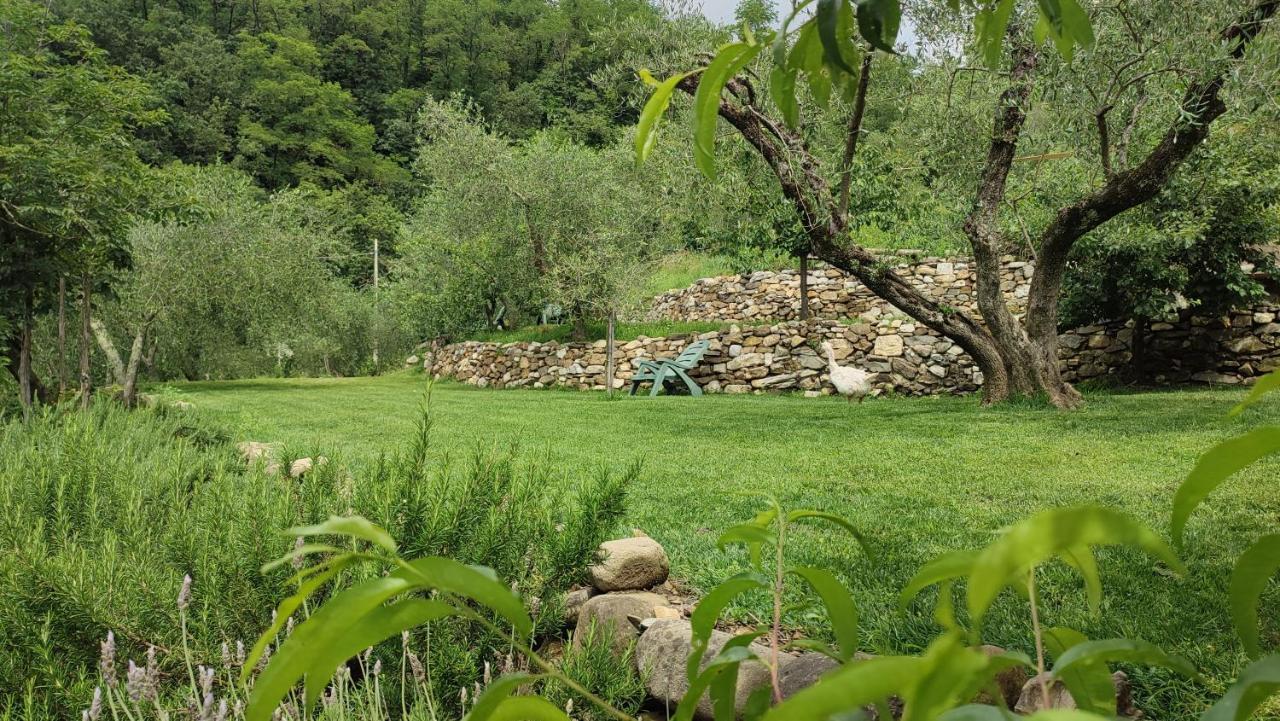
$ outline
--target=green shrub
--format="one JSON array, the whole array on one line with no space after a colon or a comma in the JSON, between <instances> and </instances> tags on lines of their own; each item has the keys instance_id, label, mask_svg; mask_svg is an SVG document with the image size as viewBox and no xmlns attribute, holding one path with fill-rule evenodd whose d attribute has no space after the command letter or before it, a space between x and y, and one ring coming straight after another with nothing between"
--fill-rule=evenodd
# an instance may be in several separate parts
<instances>
[{"instance_id":1,"label":"green shrub","mask_svg":"<svg viewBox=\"0 0 1280 721\"><path fill-rule=\"evenodd\" d=\"M292 541L277 530L339 514L360 513L391 529L413 554L445 554L500 570L532 604L553 608L560 592L578 579L622 514L624 490L639 470L634 466L622 474L603 471L581 477L552 469L546 458L524 456L514 450L478 447L459 463L449 451L430 449L430 418L425 409L414 438L359 478L353 477L335 456L298 480L244 468L225 431L199 422L193 414L163 409L129 412L103 402L88 414L46 411L27 426L13 420L0 426L0 615L0 698L15 700L30 681L37 714L61 719L79 713L89 695L100 642L112 630L122 659L142 659L149 644L159 647L163 673L174 676L184 638L175 601L185 574L196 579L186 623L194 663L216 666L224 643L249 642L269 623L281 582L293 572L286 566L263 575L262 565L290 550ZM437 628L431 646L432 662L438 665L437 685L451 695L475 681L484 662L507 655L460 623ZM290 448L285 456L320 455ZM536 614L539 629L551 623ZM398 656L384 659L398 669Z\"/></svg>"},{"instance_id":2,"label":"green shrub","mask_svg":"<svg viewBox=\"0 0 1280 721\"><path fill-rule=\"evenodd\" d=\"M561 671L582 686L591 690L615 708L633 717L638 714L646 698L645 684L637 669L634 644L629 644L620 655L615 649L612 626L591 624L585 637L575 644L569 644L559 665ZM581 721L605 721L610 718L586 699L552 678L541 690L542 695L556 707L573 709L572 717Z\"/></svg>"}]
</instances>

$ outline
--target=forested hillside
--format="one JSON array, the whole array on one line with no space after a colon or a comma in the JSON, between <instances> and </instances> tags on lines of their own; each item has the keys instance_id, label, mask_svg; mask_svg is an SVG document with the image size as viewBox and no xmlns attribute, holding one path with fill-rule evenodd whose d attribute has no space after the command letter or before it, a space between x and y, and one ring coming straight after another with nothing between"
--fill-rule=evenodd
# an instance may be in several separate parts
<instances>
[{"instance_id":1,"label":"forested hillside","mask_svg":"<svg viewBox=\"0 0 1280 721\"><path fill-rule=\"evenodd\" d=\"M913 35L893 52L866 52L862 78L829 64L814 34L795 33L785 54L758 51L783 20L772 3L742 0L734 26L716 27L692 3L639 0L55 0L14 0L0 7L6 105L1 109L0 330L9 379L45 399L102 384L133 390L138 382L265 375L362 374L393 368L423 339L472 337L553 320L581 330L644 303L644 295L696 277L667 270L684 262L704 274L797 266L806 256L827 257L812 236L824 213L838 220L834 246L972 253L975 190L987 175L988 126L1010 77L972 33L969 10L954 14L944 2L907 4ZM1221 83L1226 116L1155 187L1154 197L1083 235L1064 269L1061 323L1132 317L1139 325L1188 307L1212 312L1260 297L1275 267L1266 248L1280 228L1277 124L1275 41L1265 32ZM1179 99L1222 62L1213 39L1239 8L1224 0L1189 13L1129 4L1093 13L1098 44L1074 57L1044 52L999 202L987 203L1000 252L1036 260L1036 239L1072 201L1134 169L1190 111ZM676 77L726 48L755 48L732 92L811 166L819 184L802 192L839 198L817 215L800 211L776 168L731 122L707 123L682 91L663 109L661 131L640 117L652 90L642 79ZM800 72L789 102L776 95L776 83ZM636 164L637 125L648 158Z\"/></svg>"}]
</instances>

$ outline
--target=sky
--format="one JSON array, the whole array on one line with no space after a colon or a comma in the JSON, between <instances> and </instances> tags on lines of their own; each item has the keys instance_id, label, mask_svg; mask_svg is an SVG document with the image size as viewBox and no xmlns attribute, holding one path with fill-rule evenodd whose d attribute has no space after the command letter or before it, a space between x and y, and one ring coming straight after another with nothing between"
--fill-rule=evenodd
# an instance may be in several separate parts
<instances>
[{"instance_id":1,"label":"sky","mask_svg":"<svg viewBox=\"0 0 1280 721\"><path fill-rule=\"evenodd\" d=\"M734 20L734 12L739 0L701 0L704 14L713 21L719 23L728 23ZM898 40L910 47L915 43L915 37L914 28L909 17L904 17L900 30ZM784 1L772 0L774 6L779 9L779 17L784 14L780 9L791 6Z\"/></svg>"},{"instance_id":2,"label":"sky","mask_svg":"<svg viewBox=\"0 0 1280 721\"><path fill-rule=\"evenodd\" d=\"M703 0L703 11L709 18L718 23L724 23L732 21L734 16L734 10L737 4L738 0ZM777 6L776 0L773 5Z\"/></svg>"}]
</instances>

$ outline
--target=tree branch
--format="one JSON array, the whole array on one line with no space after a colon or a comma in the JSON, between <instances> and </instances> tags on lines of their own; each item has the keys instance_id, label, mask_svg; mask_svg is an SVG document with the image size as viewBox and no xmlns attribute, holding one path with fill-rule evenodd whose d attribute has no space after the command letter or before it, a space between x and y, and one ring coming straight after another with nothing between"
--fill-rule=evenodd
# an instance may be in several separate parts
<instances>
[{"instance_id":1,"label":"tree branch","mask_svg":"<svg viewBox=\"0 0 1280 721\"><path fill-rule=\"evenodd\" d=\"M1039 264L1032 280L1026 316L1029 334L1035 339L1057 334L1057 309L1063 276L1071 248L1079 238L1118 215L1155 197L1167 184L1175 171L1208 136L1211 123L1226 111L1226 105L1219 96L1225 81L1225 68L1190 85L1183 96L1177 115L1158 144L1139 165L1115 174L1100 188L1074 203L1060 209L1041 235ZM1280 8L1280 0L1263 0L1220 33L1220 38L1231 43L1228 58L1237 61L1243 58L1249 44L1263 29L1266 23Z\"/></svg>"},{"instance_id":2,"label":"tree branch","mask_svg":"<svg viewBox=\"0 0 1280 721\"><path fill-rule=\"evenodd\" d=\"M838 194L838 214L847 225L853 162L861 132L865 108L867 90L873 57L873 52L869 50L864 52L860 70L859 82L851 115L841 166L841 176Z\"/></svg>"},{"instance_id":3,"label":"tree branch","mask_svg":"<svg viewBox=\"0 0 1280 721\"><path fill-rule=\"evenodd\" d=\"M848 239L844 218L835 213L833 196L816 160L799 136L771 121L759 109L741 106L722 97L718 110L719 116L735 128L745 140L755 148L774 172L785 195L799 214L814 256L854 276L880 298L892 304L920 322L953 340L974 359L987 375L984 390L991 397L1002 397L1007 388L1000 356L990 336L980 323L963 311L943 306L917 289L897 272L879 261L872 253ZM691 96L696 93L700 76L695 74L683 78L676 87Z\"/></svg>"}]
</instances>

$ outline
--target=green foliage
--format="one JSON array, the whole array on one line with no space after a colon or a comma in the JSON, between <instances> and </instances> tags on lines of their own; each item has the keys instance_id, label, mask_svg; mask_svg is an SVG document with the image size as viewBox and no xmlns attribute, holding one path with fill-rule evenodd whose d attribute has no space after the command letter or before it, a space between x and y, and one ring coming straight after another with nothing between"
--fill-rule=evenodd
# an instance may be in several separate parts
<instances>
[{"instance_id":1,"label":"green foliage","mask_svg":"<svg viewBox=\"0 0 1280 721\"><path fill-rule=\"evenodd\" d=\"M546 132L514 144L482 123L473 105L456 102L427 105L421 117L423 136L416 168L424 183L423 194L409 220L400 262L393 265L397 304L423 336L470 333L474 330L519 327L538 317L549 304L578 323L599 319L633 302L648 265L673 245L668 211L662 198L649 194L659 186L654 168L635 169L618 147L592 150ZM471 163L457 163L457 157L470 157Z\"/></svg>"},{"instance_id":2,"label":"green foliage","mask_svg":"<svg viewBox=\"0 0 1280 721\"><path fill-rule=\"evenodd\" d=\"M633 717L638 714L647 697L644 681L637 669L634 644L627 644L620 652L614 643L612 627L593 624L587 631L587 636L576 643L567 644L563 656L557 664L562 673L582 687L590 690L613 707ZM610 717L587 699L549 676L540 688L540 694L558 708L564 709L572 702L573 718L585 721L604 721Z\"/></svg>"},{"instance_id":3,"label":"green foliage","mask_svg":"<svg viewBox=\"0 0 1280 721\"><path fill-rule=\"evenodd\" d=\"M1212 316L1259 301L1266 296L1266 282L1280 277L1273 259L1261 243L1280 232L1280 178L1273 149L1274 123L1248 122L1212 137L1205 147L1156 199L1087 236L1074 249L1072 270L1066 278L1062 324L1072 326L1119 318L1166 319L1188 309L1197 315Z\"/></svg>"},{"instance_id":4,"label":"green foliage","mask_svg":"<svg viewBox=\"0 0 1280 721\"><path fill-rule=\"evenodd\" d=\"M301 479L288 481L242 466L224 433L193 422L190 415L163 410L130 412L104 404L90 414L44 413L28 426L12 420L0 428L0 500L0 559L0 640L9 651L0 662L0 690L15 698L35 668L42 718L73 715L90 695L98 642L114 630L121 658L138 658L149 643L168 650L161 662L167 676L181 667L174 651L188 641L194 663L222 668L220 646L248 639L269 626L279 584L295 572L294 559L349 550L320 544L291 549L289 538L262 534L263 522L283 528L358 509L390 531L348 518L296 529L298 533L343 533L388 554L392 530L405 551L420 555L446 553L458 560L418 561L390 579L408 582L426 575L446 590L469 578L463 596L480 594L525 632L559 625L552 600L581 578L596 549L619 521L625 492L638 469L577 478L539 458L478 448L468 462L452 463L447 452L428 452L431 424L425 415L410 443L355 479L336 455ZM434 670L429 693L448 708L458 688L476 681L483 662L505 655L504 632L492 634L457 618L436 628L423 658ZM360 585L386 579L360 569L356 558L339 557L323 567L309 567L300 577L309 587L280 606L269 642L256 649L280 657L288 643L283 637L307 606L328 597L325 582ZM354 655L372 643L370 637L440 613L440 607L416 601L370 615L367 626L345 628L348 641L360 639ZM512 596L508 585L479 580L469 564L487 565L520 580L519 594L549 613L536 614L502 599ZM174 602L184 573L196 580L184 626ZM268 563L289 550L282 564Z\"/></svg>"}]
</instances>

